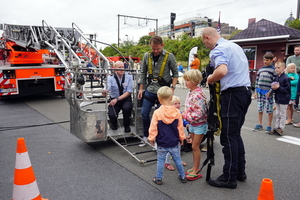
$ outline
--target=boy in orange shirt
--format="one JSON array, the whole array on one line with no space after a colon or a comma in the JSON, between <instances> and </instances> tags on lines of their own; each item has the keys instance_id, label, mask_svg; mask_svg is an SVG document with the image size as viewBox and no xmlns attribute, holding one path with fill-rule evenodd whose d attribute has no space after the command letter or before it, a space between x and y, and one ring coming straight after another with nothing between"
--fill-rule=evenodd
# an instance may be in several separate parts
<instances>
[{"instance_id":1,"label":"boy in orange shirt","mask_svg":"<svg viewBox=\"0 0 300 200\"><path fill-rule=\"evenodd\" d=\"M185 139L185 135L183 125L182 117L179 110L172 105L171 104L172 97L173 93L172 89L166 86L162 86L157 92L158 99L161 105L158 109L154 111L149 129L149 135L148 139L150 143L153 147L156 141L157 145L157 166L156 175L153 179L153 182L161 186L162 181L164 166L165 161L167 153L170 153L176 165L176 167L179 172L179 178L182 183L186 183L187 181L181 159L180 154L180 149L184 139Z\"/></svg>"}]
</instances>

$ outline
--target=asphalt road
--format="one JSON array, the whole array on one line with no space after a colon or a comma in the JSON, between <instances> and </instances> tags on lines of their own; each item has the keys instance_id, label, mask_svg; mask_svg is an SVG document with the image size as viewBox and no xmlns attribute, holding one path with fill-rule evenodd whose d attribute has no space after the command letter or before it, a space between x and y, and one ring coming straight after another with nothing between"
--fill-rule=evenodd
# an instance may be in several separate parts
<instances>
[{"instance_id":1,"label":"asphalt road","mask_svg":"<svg viewBox=\"0 0 300 200\"><path fill-rule=\"evenodd\" d=\"M177 172L171 171L164 171L164 184L160 186L154 184L151 180L155 173L156 163L148 163L142 165L132 158L123 150L111 141L91 144L86 144L69 133L69 123L31 127L35 125L66 121L70 120L69 113L69 106L66 100L53 97L37 97L11 101L0 101L0 159L0 200L11 199L12 195L16 140L19 136L25 138L31 161L42 197L50 199L70 199L223 199L237 199L246 200L257 199L262 179L269 178L273 181L274 192L276 200L300 200L300 184L299 180L300 172L300 138L299 129L287 125L283 137L265 134L264 132L253 132L252 128L257 124L256 100L251 103L242 131L246 150L246 171L248 178L244 183L238 182L238 187L234 190L222 188L216 188L209 186L205 180L206 167L203 171L203 178L195 181L191 181L186 184L180 183L177 177ZM212 169L212 176L219 176L222 171L223 159L221 146L217 136L214 144L215 150L215 165ZM187 170L192 164L192 154L183 152L182 159L188 163ZM182 89L176 89L175 94L180 97L183 105L187 91ZM295 112L294 120L300 123L300 116ZM154 153L141 155L149 158L155 157ZM206 158L206 154L202 153L202 161ZM10 130L4 127L14 127ZM29 127L16 127L17 126L31 126ZM266 122L266 114L263 121Z\"/></svg>"}]
</instances>

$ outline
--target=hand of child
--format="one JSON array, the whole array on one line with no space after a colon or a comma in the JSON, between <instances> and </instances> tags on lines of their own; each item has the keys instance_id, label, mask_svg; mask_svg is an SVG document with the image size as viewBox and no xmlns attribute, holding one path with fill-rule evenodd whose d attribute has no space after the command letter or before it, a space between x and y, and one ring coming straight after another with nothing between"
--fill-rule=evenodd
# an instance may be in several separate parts
<instances>
[{"instance_id":1,"label":"hand of child","mask_svg":"<svg viewBox=\"0 0 300 200\"><path fill-rule=\"evenodd\" d=\"M257 99L257 93L254 93L253 95L254 99Z\"/></svg>"},{"instance_id":2,"label":"hand of child","mask_svg":"<svg viewBox=\"0 0 300 200\"><path fill-rule=\"evenodd\" d=\"M270 96L270 92L269 91L266 95L267 100Z\"/></svg>"},{"instance_id":3,"label":"hand of child","mask_svg":"<svg viewBox=\"0 0 300 200\"><path fill-rule=\"evenodd\" d=\"M273 82L271 85L271 88L274 90L278 89L280 86L281 85L277 82Z\"/></svg>"},{"instance_id":4,"label":"hand of child","mask_svg":"<svg viewBox=\"0 0 300 200\"><path fill-rule=\"evenodd\" d=\"M191 144L192 143L192 139L190 135L186 137L186 139L187 143Z\"/></svg>"},{"instance_id":5,"label":"hand of child","mask_svg":"<svg viewBox=\"0 0 300 200\"><path fill-rule=\"evenodd\" d=\"M184 141L182 139L180 142L181 147L183 144L184 146Z\"/></svg>"},{"instance_id":6,"label":"hand of child","mask_svg":"<svg viewBox=\"0 0 300 200\"><path fill-rule=\"evenodd\" d=\"M185 114L185 111L183 111L181 115L182 115L182 119L186 119L184 118Z\"/></svg>"},{"instance_id":7,"label":"hand of child","mask_svg":"<svg viewBox=\"0 0 300 200\"><path fill-rule=\"evenodd\" d=\"M155 144L155 142L153 141L149 141L149 142L153 147Z\"/></svg>"}]
</instances>

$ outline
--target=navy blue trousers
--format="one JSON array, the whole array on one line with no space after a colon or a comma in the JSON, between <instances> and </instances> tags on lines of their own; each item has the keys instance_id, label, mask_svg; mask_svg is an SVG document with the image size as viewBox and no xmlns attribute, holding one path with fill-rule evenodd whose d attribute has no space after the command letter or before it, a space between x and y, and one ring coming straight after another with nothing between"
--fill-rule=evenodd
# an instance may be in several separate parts
<instances>
[{"instance_id":1,"label":"navy blue trousers","mask_svg":"<svg viewBox=\"0 0 300 200\"><path fill-rule=\"evenodd\" d=\"M125 127L130 126L130 119L133 106L133 104L131 98L127 98L123 100L119 100L114 106L109 106L108 109L108 115L111 123L115 125L118 125L117 121L120 110L122 110L123 116L123 126Z\"/></svg>"},{"instance_id":2,"label":"navy blue trousers","mask_svg":"<svg viewBox=\"0 0 300 200\"><path fill-rule=\"evenodd\" d=\"M157 108L161 105L156 101L158 100L157 95L157 94L152 93L147 90L145 90L143 98L141 113L143 122L143 133L144 137L148 137L149 133L149 129L151 121L150 113L152 108L155 104L157 105L156 108Z\"/></svg>"},{"instance_id":3,"label":"navy blue trousers","mask_svg":"<svg viewBox=\"0 0 300 200\"><path fill-rule=\"evenodd\" d=\"M241 128L244 123L246 114L249 106L251 102L251 90L245 87L241 90L235 91L226 90L221 92L221 111L222 129L220 139L221 144L223 147L222 151L224 156L225 163L223 167L223 175L227 181L235 181L238 171L245 171L245 164L246 162L245 157L245 153L244 144L241 135Z\"/></svg>"}]
</instances>

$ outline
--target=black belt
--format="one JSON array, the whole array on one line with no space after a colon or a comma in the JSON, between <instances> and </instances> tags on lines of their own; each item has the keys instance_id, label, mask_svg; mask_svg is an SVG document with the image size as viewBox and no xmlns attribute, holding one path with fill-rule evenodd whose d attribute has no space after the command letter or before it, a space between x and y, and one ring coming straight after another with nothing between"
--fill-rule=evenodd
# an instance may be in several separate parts
<instances>
[{"instance_id":1,"label":"black belt","mask_svg":"<svg viewBox=\"0 0 300 200\"><path fill-rule=\"evenodd\" d=\"M221 92L223 93L226 92L224 93L229 92L239 92L247 90L251 90L251 87L242 86L240 87L232 87L227 89Z\"/></svg>"}]
</instances>

